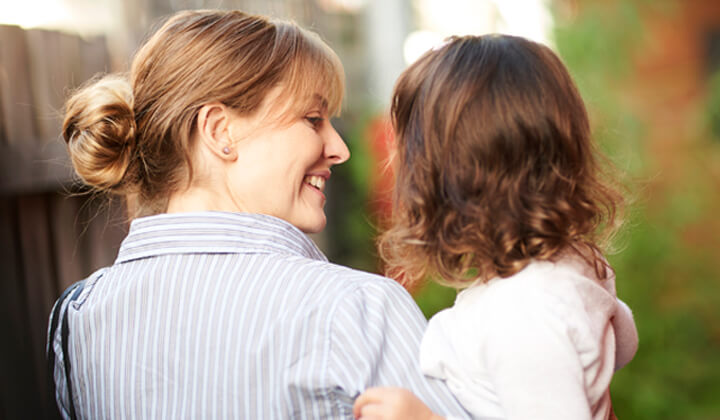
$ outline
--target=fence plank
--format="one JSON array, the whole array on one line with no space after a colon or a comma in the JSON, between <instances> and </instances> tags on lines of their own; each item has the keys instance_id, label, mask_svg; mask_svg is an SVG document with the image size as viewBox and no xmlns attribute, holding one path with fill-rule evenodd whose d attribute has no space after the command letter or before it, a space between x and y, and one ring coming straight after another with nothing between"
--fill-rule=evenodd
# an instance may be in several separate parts
<instances>
[{"instance_id":1,"label":"fence plank","mask_svg":"<svg viewBox=\"0 0 720 420\"><path fill-rule=\"evenodd\" d=\"M90 221L83 237L83 247L86 251L88 272L92 272L102 267L112 264L116 258L120 243L127 233L128 228L123 210L120 201L116 199L109 203L96 199L93 206L88 206L83 218Z\"/></svg>"},{"instance_id":2,"label":"fence plank","mask_svg":"<svg viewBox=\"0 0 720 420\"><path fill-rule=\"evenodd\" d=\"M0 25L0 194L7 194L57 190L61 186L70 185L73 181L72 172L64 143L60 136L62 110L67 91L83 82L93 74L106 71L110 62L104 36L84 40L77 36L45 30L36 29L25 31L15 26Z\"/></svg>"},{"instance_id":3,"label":"fence plank","mask_svg":"<svg viewBox=\"0 0 720 420\"><path fill-rule=\"evenodd\" d=\"M3 115L3 126L5 130L6 142L16 145L31 141L35 138L36 134L33 111L33 97L28 73L29 63L26 38L23 30L19 26L0 25L0 86Z\"/></svg>"},{"instance_id":4,"label":"fence plank","mask_svg":"<svg viewBox=\"0 0 720 420\"><path fill-rule=\"evenodd\" d=\"M29 327L27 333L30 339L31 349L30 353L33 357L33 363L29 365L33 370L27 374L34 375L36 382L38 395L45 396L48 392L47 374L45 368L45 347L47 328L47 320L57 294L56 278L52 255L50 235L50 229L48 225L48 199L45 193L20 197L17 201L20 248L25 289L25 295L24 300L26 304ZM45 397L35 404L40 404L43 413L49 414L53 408Z\"/></svg>"},{"instance_id":5,"label":"fence plank","mask_svg":"<svg viewBox=\"0 0 720 420\"><path fill-rule=\"evenodd\" d=\"M7 130L5 126L5 118L3 110L4 105L3 86L2 80L4 72L4 69L0 60L0 145L8 144ZM2 41L0 38L0 42Z\"/></svg>"},{"instance_id":6,"label":"fence plank","mask_svg":"<svg viewBox=\"0 0 720 420\"><path fill-rule=\"evenodd\" d=\"M80 51L81 61L80 78L76 80L78 86L99 73L107 73L111 71L110 59L107 45L105 37L94 37L82 40Z\"/></svg>"},{"instance_id":7,"label":"fence plank","mask_svg":"<svg viewBox=\"0 0 720 420\"><path fill-rule=\"evenodd\" d=\"M14 343L10 346L0 346L0 351L2 355L0 359L2 379L2 391L0 397L3 401L2 405L4 417L11 418L21 412L18 404L32 404L24 394L31 389L34 385L21 370L30 360L27 352L30 346L29 341L25 333L27 329L27 320L25 316L25 308L22 304L22 280L16 249L18 243L15 230L16 222L16 216L14 200L0 198L0 230L0 246L5 251L0 254L0 315L3 322L0 322L0 330L5 342Z\"/></svg>"},{"instance_id":8,"label":"fence plank","mask_svg":"<svg viewBox=\"0 0 720 420\"><path fill-rule=\"evenodd\" d=\"M37 375L33 375L35 345L28 334L32 326L28 315L29 309L25 301L26 290L19 249L17 199L0 197L0 247L3 251L0 255L0 324L0 334L6 344L0 347L0 374L2 409L1 418L43 418L41 411L42 400L48 400L38 395Z\"/></svg>"},{"instance_id":9,"label":"fence plank","mask_svg":"<svg viewBox=\"0 0 720 420\"><path fill-rule=\"evenodd\" d=\"M0 195L5 195L57 190L64 185L70 185L74 179L65 144L59 141L54 141L33 148L4 144L0 144Z\"/></svg>"},{"instance_id":10,"label":"fence plank","mask_svg":"<svg viewBox=\"0 0 720 420\"><path fill-rule=\"evenodd\" d=\"M57 295L73 283L85 277L88 273L83 270L81 262L82 257L78 243L81 232L78 228L78 215L87 197L71 197L55 193L50 199L50 210L52 237L53 256L57 277Z\"/></svg>"},{"instance_id":11,"label":"fence plank","mask_svg":"<svg viewBox=\"0 0 720 420\"><path fill-rule=\"evenodd\" d=\"M36 125L38 129L38 136L37 141L45 142L59 138L61 123L62 110L67 90L75 86L75 79L80 77L81 60L80 53L80 40L77 36L73 36L59 32L37 29L31 29L26 32L30 63L30 81L33 87L34 102L36 106Z\"/></svg>"}]
</instances>

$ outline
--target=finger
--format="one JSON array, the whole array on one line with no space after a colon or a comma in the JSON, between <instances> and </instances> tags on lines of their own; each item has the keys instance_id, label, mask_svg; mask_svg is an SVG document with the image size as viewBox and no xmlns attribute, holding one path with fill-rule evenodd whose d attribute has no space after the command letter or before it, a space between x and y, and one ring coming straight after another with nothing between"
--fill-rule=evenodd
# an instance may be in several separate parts
<instances>
[{"instance_id":1,"label":"finger","mask_svg":"<svg viewBox=\"0 0 720 420\"><path fill-rule=\"evenodd\" d=\"M387 410L382 404L370 403L362 406L362 407L356 417L357 419L368 420L379 420L386 419L388 415Z\"/></svg>"},{"instance_id":2,"label":"finger","mask_svg":"<svg viewBox=\"0 0 720 420\"><path fill-rule=\"evenodd\" d=\"M372 401L372 397L368 395L366 391L356 398L353 405L353 415L355 419L359 419L361 417L362 409L368 404Z\"/></svg>"},{"instance_id":3,"label":"finger","mask_svg":"<svg viewBox=\"0 0 720 420\"><path fill-rule=\"evenodd\" d=\"M380 397L383 393L383 388L376 387L374 388L369 388L360 395L356 399L353 406L353 414L355 418L360 418L362 409L364 407L375 402L379 401Z\"/></svg>"}]
</instances>

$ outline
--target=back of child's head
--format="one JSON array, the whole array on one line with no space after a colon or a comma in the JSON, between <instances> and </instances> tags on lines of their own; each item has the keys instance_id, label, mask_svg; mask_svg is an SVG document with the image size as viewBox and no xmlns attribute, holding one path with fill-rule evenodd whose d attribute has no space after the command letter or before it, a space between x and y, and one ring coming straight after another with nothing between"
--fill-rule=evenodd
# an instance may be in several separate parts
<instances>
[{"instance_id":1,"label":"back of child's head","mask_svg":"<svg viewBox=\"0 0 720 420\"><path fill-rule=\"evenodd\" d=\"M388 274L411 282L433 274L446 283L461 287L478 278L505 277L516 274L532 260L552 260L569 251L574 251L594 265L599 278L607 277L607 267L599 251L617 223L616 213L623 199L599 164L605 162L593 143L586 109L576 87L561 60L546 46L518 37L501 35L454 37L441 48L428 52L402 74L396 85L392 105L392 115L397 145L395 202L391 227L380 237L380 252L387 265Z\"/></svg>"}]
</instances>

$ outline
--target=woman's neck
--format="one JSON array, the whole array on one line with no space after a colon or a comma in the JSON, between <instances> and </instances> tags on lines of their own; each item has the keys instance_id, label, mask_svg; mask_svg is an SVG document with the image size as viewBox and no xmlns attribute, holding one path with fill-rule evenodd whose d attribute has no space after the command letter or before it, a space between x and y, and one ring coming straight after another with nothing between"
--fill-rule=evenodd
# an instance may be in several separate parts
<instances>
[{"instance_id":1,"label":"woman's neck","mask_svg":"<svg viewBox=\"0 0 720 420\"><path fill-rule=\"evenodd\" d=\"M184 191L173 194L168 200L167 213L178 213L208 211L229 211L233 212L240 211L236 207L234 203L221 195L203 188L191 187Z\"/></svg>"}]
</instances>

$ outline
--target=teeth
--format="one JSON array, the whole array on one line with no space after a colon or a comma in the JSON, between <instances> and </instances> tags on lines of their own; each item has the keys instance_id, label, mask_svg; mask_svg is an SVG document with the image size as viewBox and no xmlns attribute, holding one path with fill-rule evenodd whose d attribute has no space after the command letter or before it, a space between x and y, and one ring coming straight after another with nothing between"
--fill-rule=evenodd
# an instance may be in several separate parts
<instances>
[{"instance_id":1,"label":"teeth","mask_svg":"<svg viewBox=\"0 0 720 420\"><path fill-rule=\"evenodd\" d=\"M320 190L321 191L323 191L325 183L325 179L323 177L319 176L306 176L304 182L305 182Z\"/></svg>"}]
</instances>

